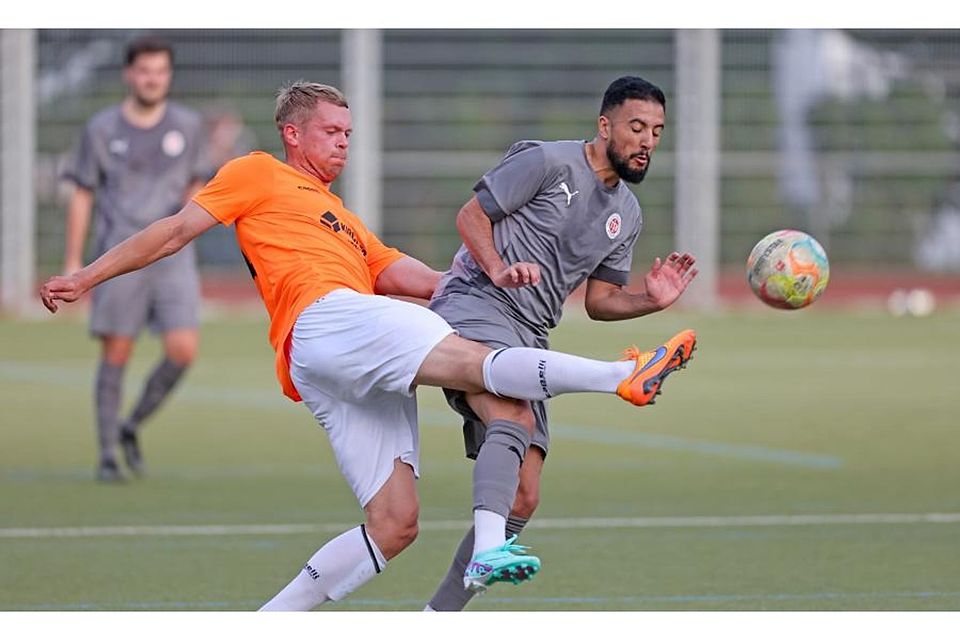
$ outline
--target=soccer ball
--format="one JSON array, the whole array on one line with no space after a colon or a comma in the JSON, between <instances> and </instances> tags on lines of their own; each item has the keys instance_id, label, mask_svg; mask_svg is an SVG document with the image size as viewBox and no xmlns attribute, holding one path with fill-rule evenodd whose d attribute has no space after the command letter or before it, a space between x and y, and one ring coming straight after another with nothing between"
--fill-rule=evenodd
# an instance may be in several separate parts
<instances>
[{"instance_id":1,"label":"soccer ball","mask_svg":"<svg viewBox=\"0 0 960 640\"><path fill-rule=\"evenodd\" d=\"M790 310L806 307L816 300L824 291L829 281L829 265L825 251L815 239L804 232L789 229L772 232L758 242L749 255L747 262L747 280L752 290L760 300L772 307Z\"/></svg>"}]
</instances>

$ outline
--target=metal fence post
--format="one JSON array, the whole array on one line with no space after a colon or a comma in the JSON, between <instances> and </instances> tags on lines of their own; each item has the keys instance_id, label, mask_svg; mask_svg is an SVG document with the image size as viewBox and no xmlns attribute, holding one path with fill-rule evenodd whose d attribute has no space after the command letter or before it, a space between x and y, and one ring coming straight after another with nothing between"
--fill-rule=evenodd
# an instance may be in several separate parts
<instances>
[{"instance_id":1,"label":"metal fence post","mask_svg":"<svg viewBox=\"0 0 960 640\"><path fill-rule=\"evenodd\" d=\"M677 30L676 35L676 86L675 229L675 242L678 250L687 251L696 256L699 275L682 299L685 305L705 310L712 308L716 304L719 255L719 198L720 180L719 167L720 77L721 71L719 30L710 29L696 30Z\"/></svg>"},{"instance_id":2,"label":"metal fence post","mask_svg":"<svg viewBox=\"0 0 960 640\"><path fill-rule=\"evenodd\" d=\"M382 82L382 32L376 29L351 29L343 31L342 50L342 74L345 93L350 107L355 134L351 138L348 164L344 174L344 201L348 208L359 216L373 233L382 234L382 159L383 155L381 130L382 124L381 103L383 99Z\"/></svg>"},{"instance_id":3,"label":"metal fence post","mask_svg":"<svg viewBox=\"0 0 960 640\"><path fill-rule=\"evenodd\" d=\"M35 149L35 96L36 38L34 30L0 30L0 309L19 315L25 314L32 300L35 281L35 241L36 213L34 183Z\"/></svg>"}]
</instances>

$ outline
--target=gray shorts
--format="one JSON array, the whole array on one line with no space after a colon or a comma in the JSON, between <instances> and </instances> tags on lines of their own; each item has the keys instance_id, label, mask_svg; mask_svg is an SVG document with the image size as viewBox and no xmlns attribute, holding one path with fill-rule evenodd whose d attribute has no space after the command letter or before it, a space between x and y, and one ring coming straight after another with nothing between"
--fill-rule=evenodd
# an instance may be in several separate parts
<instances>
[{"instance_id":1,"label":"gray shorts","mask_svg":"<svg viewBox=\"0 0 960 640\"><path fill-rule=\"evenodd\" d=\"M185 255L177 254L163 259L143 269L116 277L95 287L93 291L90 324L90 333L95 336L118 336L137 337L145 325L154 333L165 333L172 330L197 327L200 296L200 283L192 251Z\"/></svg>"},{"instance_id":2,"label":"gray shorts","mask_svg":"<svg viewBox=\"0 0 960 640\"><path fill-rule=\"evenodd\" d=\"M511 318L495 303L486 298L468 293L446 293L432 299L428 307L446 320L462 337L495 348L518 347L549 348L546 336L537 334L517 320ZM484 440L486 427L467 403L464 392L444 388L443 390L449 405L464 418L463 428L466 457L475 459ZM546 456L549 445L549 437L546 407L543 401L530 402L536 421L536 425L531 444L541 449Z\"/></svg>"}]
</instances>

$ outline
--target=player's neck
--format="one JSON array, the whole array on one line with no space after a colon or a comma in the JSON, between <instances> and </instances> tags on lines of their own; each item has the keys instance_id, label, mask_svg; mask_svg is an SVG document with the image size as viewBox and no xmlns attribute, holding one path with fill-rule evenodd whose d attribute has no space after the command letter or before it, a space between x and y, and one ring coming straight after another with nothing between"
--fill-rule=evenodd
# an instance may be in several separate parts
<instances>
[{"instance_id":1,"label":"player's neck","mask_svg":"<svg viewBox=\"0 0 960 640\"><path fill-rule=\"evenodd\" d=\"M329 189L331 183L324 179L311 163L310 163L300 155L291 153L288 149L285 155L285 163L300 172L309 176L322 184L325 188Z\"/></svg>"},{"instance_id":2,"label":"player's neck","mask_svg":"<svg viewBox=\"0 0 960 640\"><path fill-rule=\"evenodd\" d=\"M135 127L143 129L148 129L158 124L163 118L165 114L167 106L167 101L163 100L153 105L144 105L131 96L127 96L123 101L121 105L122 114L129 124Z\"/></svg>"},{"instance_id":3,"label":"player's neck","mask_svg":"<svg viewBox=\"0 0 960 640\"><path fill-rule=\"evenodd\" d=\"M598 179L608 187L613 187L617 185L620 180L620 178L611 164L603 147L601 142L595 138L585 144L585 150L588 163Z\"/></svg>"}]
</instances>

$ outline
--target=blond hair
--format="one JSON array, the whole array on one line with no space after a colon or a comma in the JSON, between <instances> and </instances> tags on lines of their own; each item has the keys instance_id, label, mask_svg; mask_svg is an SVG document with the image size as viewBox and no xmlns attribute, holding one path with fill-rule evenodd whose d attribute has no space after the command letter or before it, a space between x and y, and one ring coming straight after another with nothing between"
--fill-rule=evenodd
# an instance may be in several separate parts
<instances>
[{"instance_id":1,"label":"blond hair","mask_svg":"<svg viewBox=\"0 0 960 640\"><path fill-rule=\"evenodd\" d=\"M285 124L290 123L301 124L308 113L315 109L318 102L326 102L342 107L348 108L349 106L343 93L335 87L328 85L299 80L281 88L278 92L276 97L275 120L277 128L281 131Z\"/></svg>"}]
</instances>

